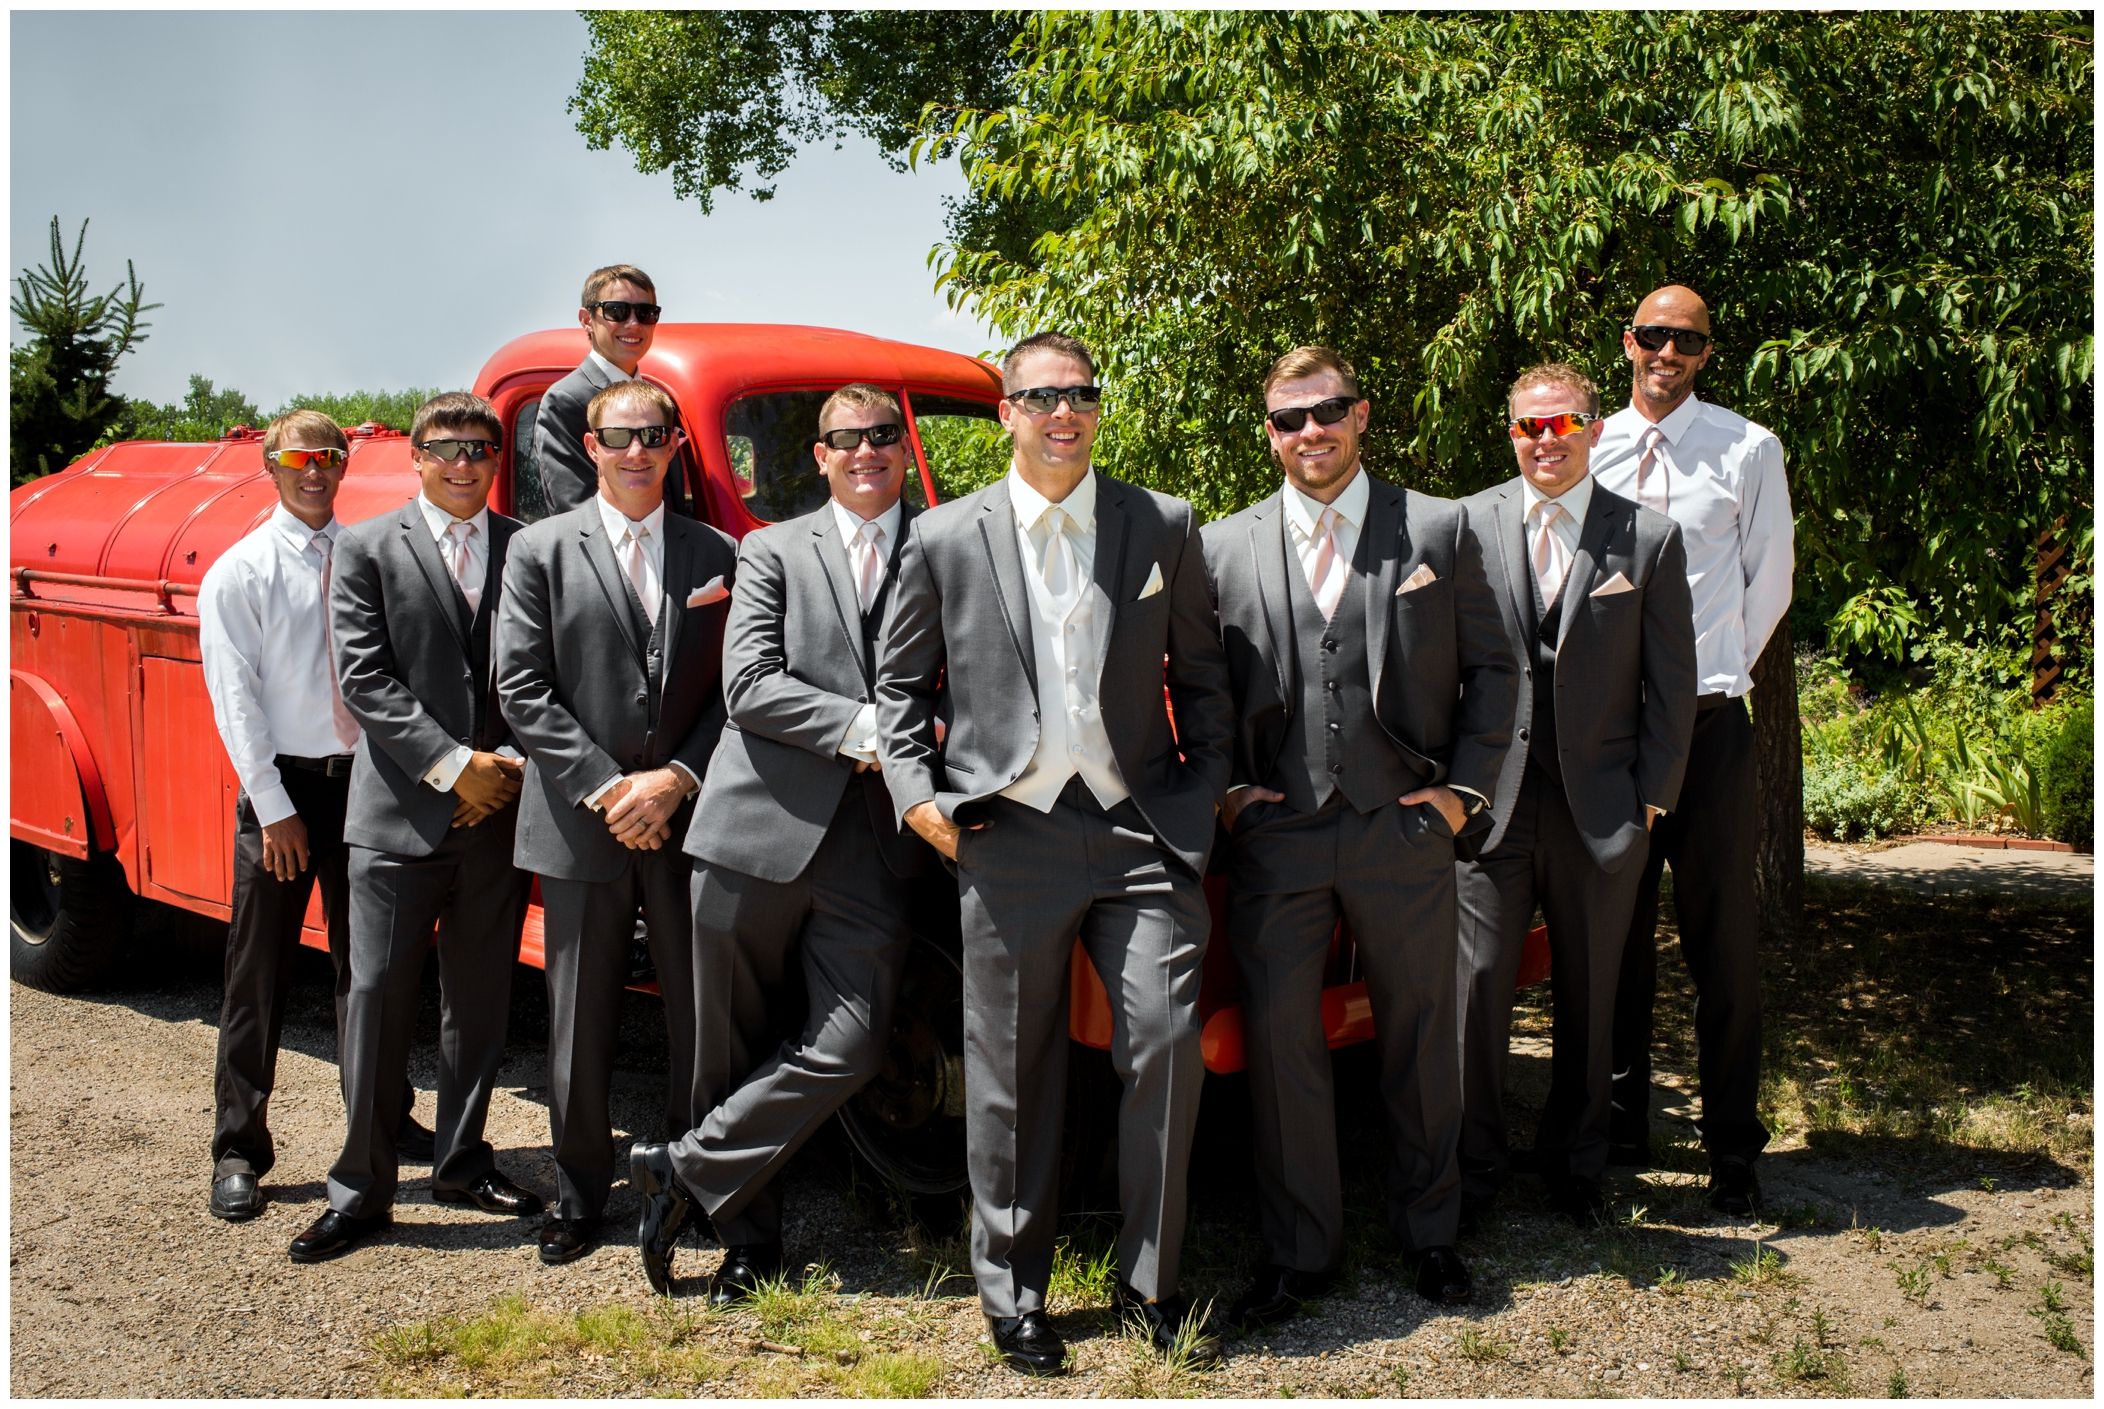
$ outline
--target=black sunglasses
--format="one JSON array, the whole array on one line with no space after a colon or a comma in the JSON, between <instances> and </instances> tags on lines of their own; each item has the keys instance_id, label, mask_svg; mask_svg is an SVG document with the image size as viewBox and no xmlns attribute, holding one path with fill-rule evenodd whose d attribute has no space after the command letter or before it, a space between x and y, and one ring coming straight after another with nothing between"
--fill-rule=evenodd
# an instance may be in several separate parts
<instances>
[{"instance_id":1,"label":"black sunglasses","mask_svg":"<svg viewBox=\"0 0 2104 1409\"><path fill-rule=\"evenodd\" d=\"M465 457L468 461L478 462L487 458L499 448L497 442L481 439L433 439L417 444L415 448L445 462L450 462Z\"/></svg>"},{"instance_id":2,"label":"black sunglasses","mask_svg":"<svg viewBox=\"0 0 2104 1409\"><path fill-rule=\"evenodd\" d=\"M1662 349L1670 339L1679 354L1692 357L1700 354L1711 341L1710 335L1697 330L1676 328L1659 325L1639 325L1631 328L1630 333L1639 346L1647 351L1656 352Z\"/></svg>"},{"instance_id":3,"label":"black sunglasses","mask_svg":"<svg viewBox=\"0 0 2104 1409\"><path fill-rule=\"evenodd\" d=\"M820 442L837 451L854 451L866 437L871 447L888 447L899 443L903 434L902 427L893 422L865 428L843 428L821 433L818 438Z\"/></svg>"},{"instance_id":4,"label":"black sunglasses","mask_svg":"<svg viewBox=\"0 0 2104 1409\"><path fill-rule=\"evenodd\" d=\"M1283 408L1266 413L1268 421L1282 433L1294 433L1302 430L1311 414L1319 425L1333 425L1343 420L1357 403L1357 399L1349 397L1332 397L1308 407Z\"/></svg>"},{"instance_id":5,"label":"black sunglasses","mask_svg":"<svg viewBox=\"0 0 2104 1409\"><path fill-rule=\"evenodd\" d=\"M660 305L614 300L596 302L588 306L595 310L609 323L622 323L633 317L636 322L643 325L653 325L658 322L662 311Z\"/></svg>"},{"instance_id":6,"label":"black sunglasses","mask_svg":"<svg viewBox=\"0 0 2104 1409\"><path fill-rule=\"evenodd\" d=\"M1101 388L1094 384L1066 387L1044 387L1032 388L1005 395L1005 399L1034 414L1052 413L1063 399L1076 414L1086 414L1098 410L1102 399Z\"/></svg>"},{"instance_id":7,"label":"black sunglasses","mask_svg":"<svg viewBox=\"0 0 2104 1409\"><path fill-rule=\"evenodd\" d=\"M618 427L600 427L593 432L599 444L607 449L624 450L635 440L639 440L645 449L658 449L667 444L676 433L676 428L661 425L634 428Z\"/></svg>"}]
</instances>

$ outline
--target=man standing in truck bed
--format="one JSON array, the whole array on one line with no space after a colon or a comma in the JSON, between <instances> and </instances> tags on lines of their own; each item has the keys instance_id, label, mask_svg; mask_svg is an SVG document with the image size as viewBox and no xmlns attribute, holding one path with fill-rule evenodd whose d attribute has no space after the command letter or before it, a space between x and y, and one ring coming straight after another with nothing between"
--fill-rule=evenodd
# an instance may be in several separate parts
<instances>
[{"instance_id":1,"label":"man standing in truck bed","mask_svg":"<svg viewBox=\"0 0 2104 1409\"><path fill-rule=\"evenodd\" d=\"M597 469L585 446L588 404L602 389L637 377L641 361L653 343L661 311L650 276L634 266L617 264L592 271L585 283L577 318L591 341L585 361L544 393L537 411L533 449L548 514L564 513L591 501L598 491ZM664 501L670 513L687 515L680 474L683 457L675 454L665 482Z\"/></svg>"},{"instance_id":2,"label":"man standing in truck bed","mask_svg":"<svg viewBox=\"0 0 2104 1409\"><path fill-rule=\"evenodd\" d=\"M215 1217L240 1222L263 1211L259 1180L275 1163L267 1111L301 925L315 884L320 881L330 954L336 968L336 1025L340 1051L349 983L347 853L343 838L352 756L361 731L342 703L331 663L325 605L338 522L332 511L348 459L348 440L329 416L301 409L275 419L263 435L263 456L281 500L267 521L227 550L204 575L198 600L203 671L217 726L241 786L237 807L232 905L215 1076L214 1172L209 1210ZM404 1090L396 1147L413 1158L432 1158L432 1136L408 1114L414 1091Z\"/></svg>"}]
</instances>

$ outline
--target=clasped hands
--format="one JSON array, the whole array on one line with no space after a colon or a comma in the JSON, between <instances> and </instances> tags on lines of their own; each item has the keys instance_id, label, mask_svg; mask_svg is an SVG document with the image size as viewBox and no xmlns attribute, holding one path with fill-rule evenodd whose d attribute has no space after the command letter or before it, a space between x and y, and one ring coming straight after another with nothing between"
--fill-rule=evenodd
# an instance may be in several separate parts
<instances>
[{"instance_id":1,"label":"clasped hands","mask_svg":"<svg viewBox=\"0 0 2104 1409\"><path fill-rule=\"evenodd\" d=\"M522 785L524 761L491 752L475 752L455 780L453 790L458 800L451 821L452 827L473 826L509 805L518 797Z\"/></svg>"},{"instance_id":2,"label":"clasped hands","mask_svg":"<svg viewBox=\"0 0 2104 1409\"><path fill-rule=\"evenodd\" d=\"M670 818L687 796L688 784L681 771L668 767L629 774L615 781L599 799L608 826L617 840L630 849L657 850L670 836Z\"/></svg>"}]
</instances>

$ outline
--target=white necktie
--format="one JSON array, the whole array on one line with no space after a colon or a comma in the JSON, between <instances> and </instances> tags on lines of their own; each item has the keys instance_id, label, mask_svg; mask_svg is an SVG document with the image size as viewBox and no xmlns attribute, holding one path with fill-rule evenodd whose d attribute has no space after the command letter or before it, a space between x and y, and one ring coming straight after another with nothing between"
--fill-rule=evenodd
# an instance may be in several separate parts
<instances>
[{"instance_id":1,"label":"white necktie","mask_svg":"<svg viewBox=\"0 0 2104 1409\"><path fill-rule=\"evenodd\" d=\"M1638 467L1636 498L1639 504L1662 514L1668 511L1668 474L1666 465L1658 452L1663 439L1663 431L1655 425L1646 429L1643 439L1643 448Z\"/></svg>"},{"instance_id":2,"label":"white necktie","mask_svg":"<svg viewBox=\"0 0 2104 1409\"><path fill-rule=\"evenodd\" d=\"M448 529L452 575L468 606L471 617L478 612L482 593L482 584L474 580L470 544L478 529L472 522L455 521Z\"/></svg>"},{"instance_id":3,"label":"white necktie","mask_svg":"<svg viewBox=\"0 0 2104 1409\"><path fill-rule=\"evenodd\" d=\"M660 591L656 574L642 541L649 536L647 528L631 524L625 531L620 550L623 569L643 608L650 625L655 627L658 618Z\"/></svg>"},{"instance_id":4,"label":"white necktie","mask_svg":"<svg viewBox=\"0 0 2104 1409\"><path fill-rule=\"evenodd\" d=\"M333 564L332 541L326 532L315 532L310 542L321 558L321 586L323 635L331 700L333 732L346 753L355 747L360 733L359 726L343 703L333 649L329 601Z\"/></svg>"},{"instance_id":5,"label":"white necktie","mask_svg":"<svg viewBox=\"0 0 2104 1409\"><path fill-rule=\"evenodd\" d=\"M1318 606L1326 622L1332 619L1342 597L1349 569L1337 549L1335 532L1339 516L1333 506L1324 509L1318 523L1315 541L1315 555L1307 570L1310 586Z\"/></svg>"},{"instance_id":6,"label":"white necktie","mask_svg":"<svg viewBox=\"0 0 2104 1409\"><path fill-rule=\"evenodd\" d=\"M866 615L873 606L883 573L883 561L878 551L878 545L883 537L883 529L875 522L864 522L858 530L852 550L861 613Z\"/></svg>"},{"instance_id":7,"label":"white necktie","mask_svg":"<svg viewBox=\"0 0 2104 1409\"><path fill-rule=\"evenodd\" d=\"M1044 518L1047 536L1041 566L1041 577L1048 597L1063 616L1078 599L1077 568L1073 545L1067 534L1069 515L1056 505L1046 511Z\"/></svg>"},{"instance_id":8,"label":"white necktie","mask_svg":"<svg viewBox=\"0 0 2104 1409\"><path fill-rule=\"evenodd\" d=\"M1561 505L1546 500L1540 507L1540 519L1532 554L1533 567L1545 607L1555 602L1570 564L1569 555L1561 538L1552 527L1558 515L1564 512Z\"/></svg>"}]
</instances>

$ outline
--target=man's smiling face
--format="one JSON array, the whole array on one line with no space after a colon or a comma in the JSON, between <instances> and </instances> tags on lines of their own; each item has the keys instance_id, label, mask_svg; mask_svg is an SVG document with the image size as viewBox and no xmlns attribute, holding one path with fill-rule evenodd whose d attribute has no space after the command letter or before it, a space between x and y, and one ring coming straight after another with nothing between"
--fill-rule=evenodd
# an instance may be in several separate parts
<instances>
[{"instance_id":1,"label":"man's smiling face","mask_svg":"<svg viewBox=\"0 0 2104 1409\"><path fill-rule=\"evenodd\" d=\"M1305 494L1327 503L1347 484L1359 461L1361 440L1370 416L1370 403L1359 399L1347 415L1333 425L1323 425L1311 414L1297 432L1284 432L1267 420L1265 426L1273 454L1289 482ZM1352 396L1340 374L1326 370L1310 376L1278 381L1266 395L1266 412L1315 406L1327 400Z\"/></svg>"},{"instance_id":2,"label":"man's smiling face","mask_svg":"<svg viewBox=\"0 0 2104 1409\"><path fill-rule=\"evenodd\" d=\"M1013 437L1015 460L1057 480L1076 476L1088 466L1090 450L1099 424L1100 409L1079 414L1063 399L1050 413L1033 413L1006 399L996 408L1000 421ZM1086 363L1050 349L1038 348L1027 353L1016 365L1013 390L1093 385L1095 377Z\"/></svg>"},{"instance_id":3,"label":"man's smiling face","mask_svg":"<svg viewBox=\"0 0 2104 1409\"><path fill-rule=\"evenodd\" d=\"M1520 473L1545 496L1553 499L1578 483L1588 472L1590 451L1605 427L1597 419L1568 436L1560 436L1545 427L1539 437L1528 437L1515 433L1513 442ZM1547 418L1570 412L1584 413L1589 410L1587 395L1575 388L1553 383L1536 383L1521 390L1511 398L1511 417Z\"/></svg>"},{"instance_id":4,"label":"man's smiling face","mask_svg":"<svg viewBox=\"0 0 2104 1409\"><path fill-rule=\"evenodd\" d=\"M850 450L835 450L822 440L815 445L815 457L837 503L865 520L873 520L888 511L900 498L908 464L908 453L899 415L886 407L837 406L819 428L820 435L839 430L863 430L884 425L900 428L900 438L888 446L875 446L866 435Z\"/></svg>"}]
</instances>

